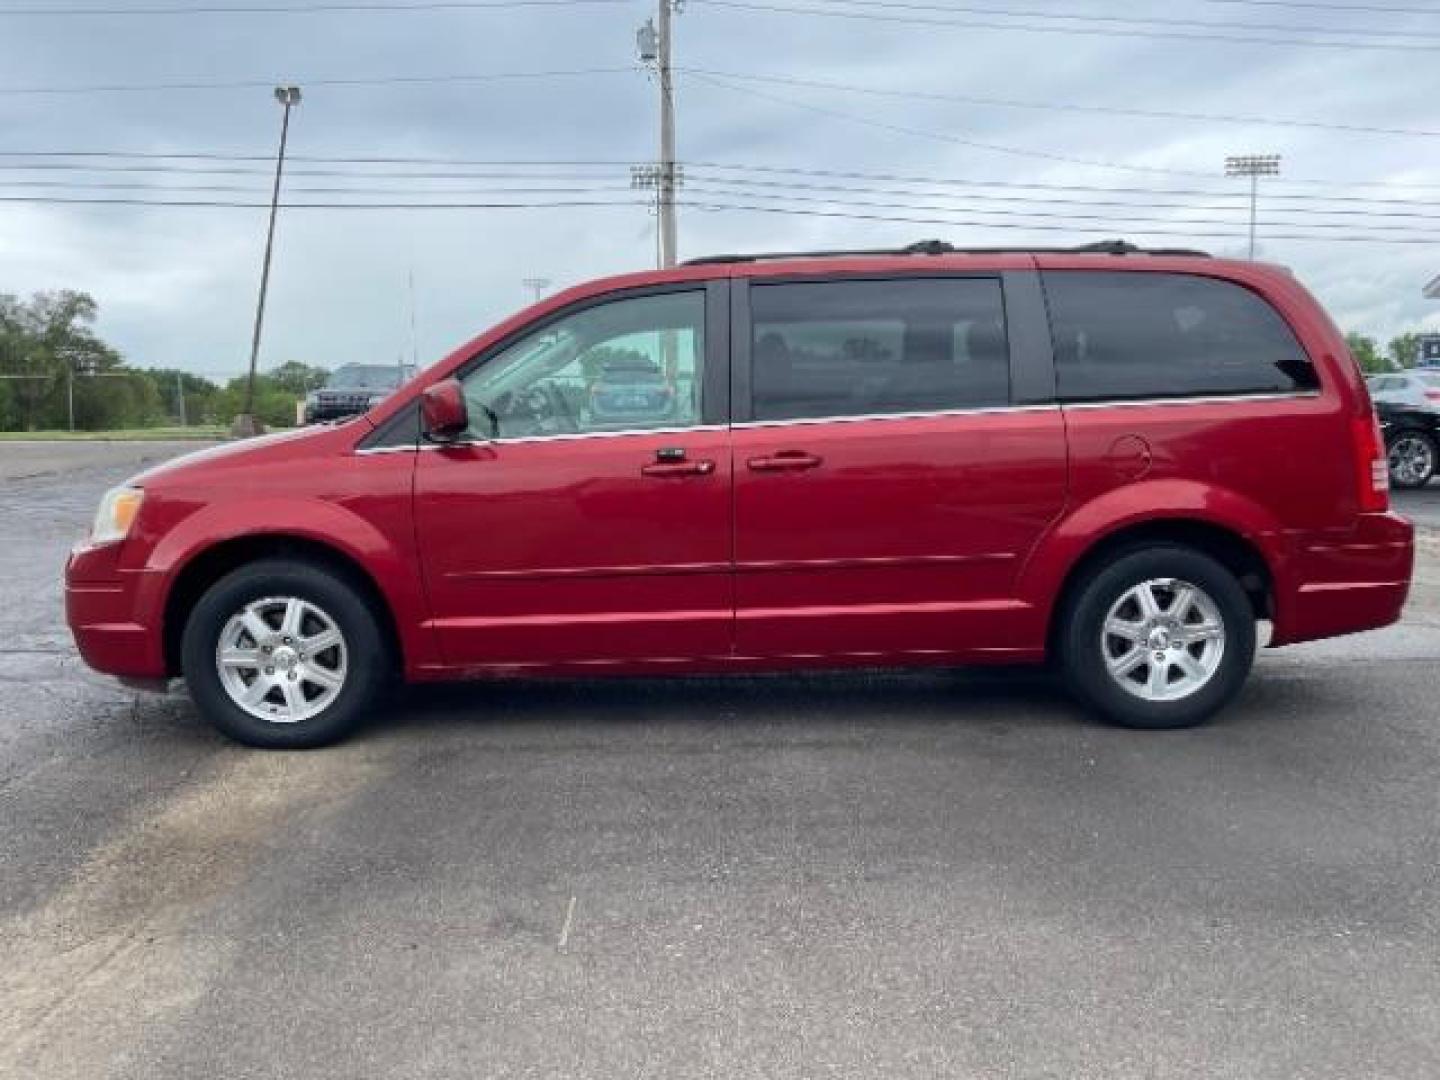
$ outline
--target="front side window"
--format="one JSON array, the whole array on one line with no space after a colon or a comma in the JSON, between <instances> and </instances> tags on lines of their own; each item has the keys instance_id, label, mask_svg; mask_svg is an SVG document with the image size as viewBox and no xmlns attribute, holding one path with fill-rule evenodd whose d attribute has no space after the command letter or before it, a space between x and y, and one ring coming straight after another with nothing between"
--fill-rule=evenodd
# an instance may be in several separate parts
<instances>
[{"instance_id":1,"label":"front side window","mask_svg":"<svg viewBox=\"0 0 1440 1080\"><path fill-rule=\"evenodd\" d=\"M1241 285L1196 275L1142 272L1051 271L1043 276L1055 351L1057 385L1063 401L1116 400L1312 390L1318 385L1313 366L1287 324L1265 300Z\"/></svg>"},{"instance_id":2,"label":"front side window","mask_svg":"<svg viewBox=\"0 0 1440 1080\"><path fill-rule=\"evenodd\" d=\"M936 411L1006 405L1009 400L1009 355L1000 282L992 278L908 278L882 281L842 281L754 285L750 290L752 390L755 420L775 420Z\"/></svg>"},{"instance_id":3,"label":"front side window","mask_svg":"<svg viewBox=\"0 0 1440 1080\"><path fill-rule=\"evenodd\" d=\"M705 297L700 290L615 299L577 311L513 342L461 379L470 416L470 434L477 438L517 438L695 426L700 423L701 372L704 353Z\"/></svg>"}]
</instances>

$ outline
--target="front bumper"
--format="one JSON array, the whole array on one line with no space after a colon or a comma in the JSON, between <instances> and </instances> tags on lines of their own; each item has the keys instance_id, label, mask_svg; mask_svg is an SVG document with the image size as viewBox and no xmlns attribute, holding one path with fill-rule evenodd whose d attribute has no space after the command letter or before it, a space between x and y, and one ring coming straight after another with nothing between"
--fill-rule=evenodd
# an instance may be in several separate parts
<instances>
[{"instance_id":1,"label":"front bumper","mask_svg":"<svg viewBox=\"0 0 1440 1080\"><path fill-rule=\"evenodd\" d=\"M153 572L116 570L117 544L95 548L83 547L73 550L66 566L65 601L66 619L83 660L95 670L133 680L155 680L167 677L161 619L148 613L157 590Z\"/></svg>"},{"instance_id":2,"label":"front bumper","mask_svg":"<svg viewBox=\"0 0 1440 1080\"><path fill-rule=\"evenodd\" d=\"M1409 592L1414 562L1413 527L1407 520L1393 513L1361 514L1354 529L1338 534L1328 532L1298 534L1292 537L1292 553L1286 576L1293 582L1289 588L1277 589L1276 627L1272 644L1287 644L1343 635L1388 626L1398 621Z\"/></svg>"}]
</instances>

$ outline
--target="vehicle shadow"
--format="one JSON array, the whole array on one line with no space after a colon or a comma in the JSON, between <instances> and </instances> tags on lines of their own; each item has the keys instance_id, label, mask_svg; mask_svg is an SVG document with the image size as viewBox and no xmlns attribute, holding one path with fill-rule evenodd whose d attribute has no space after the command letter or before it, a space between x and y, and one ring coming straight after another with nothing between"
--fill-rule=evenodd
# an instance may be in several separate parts
<instances>
[{"instance_id":1,"label":"vehicle shadow","mask_svg":"<svg viewBox=\"0 0 1440 1080\"><path fill-rule=\"evenodd\" d=\"M371 732L394 727L437 729L476 724L535 725L555 723L619 727L664 725L680 728L801 725L811 721L878 726L948 723L1007 725L1039 720L1069 722L1084 716L1047 669L1037 667L1000 670L942 669L924 671L870 670L844 672L720 676L515 679L406 686L398 690L370 722Z\"/></svg>"}]
</instances>

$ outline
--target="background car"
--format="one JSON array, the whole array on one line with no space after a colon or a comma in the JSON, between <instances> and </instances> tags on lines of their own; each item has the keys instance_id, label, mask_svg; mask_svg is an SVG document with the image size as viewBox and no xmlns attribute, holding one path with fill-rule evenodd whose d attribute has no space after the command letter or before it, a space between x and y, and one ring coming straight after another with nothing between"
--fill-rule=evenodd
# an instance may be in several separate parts
<instances>
[{"instance_id":1,"label":"background car","mask_svg":"<svg viewBox=\"0 0 1440 1080\"><path fill-rule=\"evenodd\" d=\"M308 393L305 400L304 419L307 424L334 420L364 412L389 396L415 373L415 366L398 364L378 365L348 364L340 367L332 374L324 387Z\"/></svg>"},{"instance_id":2,"label":"background car","mask_svg":"<svg viewBox=\"0 0 1440 1080\"><path fill-rule=\"evenodd\" d=\"M1421 370L1373 376L1367 380L1372 398L1376 403L1410 407L1440 413L1440 369L1432 371Z\"/></svg>"},{"instance_id":3,"label":"background car","mask_svg":"<svg viewBox=\"0 0 1440 1080\"><path fill-rule=\"evenodd\" d=\"M1376 406L1386 444L1391 485L1398 489L1411 489L1423 487L1433 478L1440 458L1440 411L1376 401Z\"/></svg>"},{"instance_id":4,"label":"background car","mask_svg":"<svg viewBox=\"0 0 1440 1080\"><path fill-rule=\"evenodd\" d=\"M601 423L646 422L663 422L674 416L676 400L675 388L660 368L641 355L608 361L591 385L589 392L589 412L593 419Z\"/></svg>"}]
</instances>

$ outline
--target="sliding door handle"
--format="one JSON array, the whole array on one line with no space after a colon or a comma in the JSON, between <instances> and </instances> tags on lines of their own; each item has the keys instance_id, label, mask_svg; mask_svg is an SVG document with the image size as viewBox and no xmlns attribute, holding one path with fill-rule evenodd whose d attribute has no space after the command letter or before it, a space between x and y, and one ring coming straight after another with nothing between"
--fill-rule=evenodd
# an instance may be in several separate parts
<instances>
[{"instance_id":1,"label":"sliding door handle","mask_svg":"<svg viewBox=\"0 0 1440 1080\"><path fill-rule=\"evenodd\" d=\"M748 459L747 465L753 471L805 470L815 468L822 464L822 459L818 456L802 451L781 451L771 455Z\"/></svg>"},{"instance_id":2,"label":"sliding door handle","mask_svg":"<svg viewBox=\"0 0 1440 1080\"><path fill-rule=\"evenodd\" d=\"M708 476L716 470L715 462L710 460L700 460L698 461L679 461L659 462L646 465L640 469L643 476L655 478L675 478L693 476Z\"/></svg>"}]
</instances>

